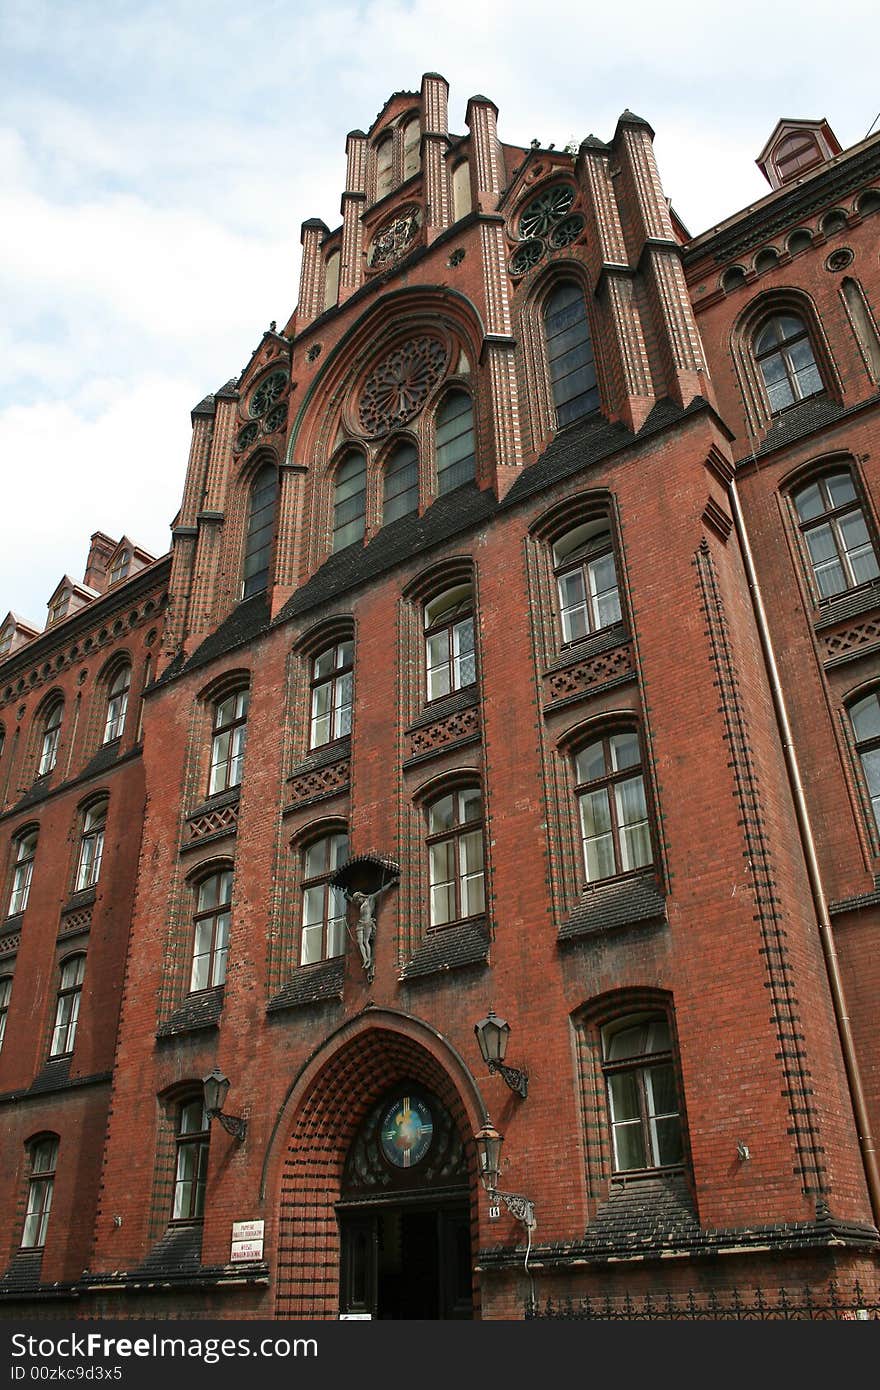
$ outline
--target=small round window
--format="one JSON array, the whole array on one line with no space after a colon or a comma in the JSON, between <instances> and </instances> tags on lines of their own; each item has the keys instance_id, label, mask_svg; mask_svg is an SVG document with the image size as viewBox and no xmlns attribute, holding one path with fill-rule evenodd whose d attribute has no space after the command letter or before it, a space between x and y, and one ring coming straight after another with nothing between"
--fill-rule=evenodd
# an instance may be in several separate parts
<instances>
[{"instance_id":1,"label":"small round window","mask_svg":"<svg viewBox=\"0 0 880 1390\"><path fill-rule=\"evenodd\" d=\"M265 414L278 399L284 390L287 382L287 374L282 371L275 371L266 376L258 385L252 393L249 406L249 412L252 417L259 417Z\"/></svg>"}]
</instances>

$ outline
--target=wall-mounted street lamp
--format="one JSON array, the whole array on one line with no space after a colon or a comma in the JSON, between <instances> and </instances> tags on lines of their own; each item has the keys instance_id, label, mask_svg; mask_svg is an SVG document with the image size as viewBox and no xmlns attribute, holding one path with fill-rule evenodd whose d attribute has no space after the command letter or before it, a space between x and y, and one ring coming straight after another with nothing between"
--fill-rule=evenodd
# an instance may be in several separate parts
<instances>
[{"instance_id":1,"label":"wall-mounted street lamp","mask_svg":"<svg viewBox=\"0 0 880 1390\"><path fill-rule=\"evenodd\" d=\"M239 1142L244 1139L247 1128L247 1121L243 1118L222 1113L230 1084L229 1080L216 1066L210 1074L203 1079L204 1099L206 1114L209 1123L216 1118L226 1132L234 1136Z\"/></svg>"},{"instance_id":2,"label":"wall-mounted street lamp","mask_svg":"<svg viewBox=\"0 0 880 1390\"><path fill-rule=\"evenodd\" d=\"M497 1185L501 1170L500 1161L503 1139L487 1116L485 1122L475 1136L480 1162L480 1176L483 1186L491 1200L500 1199L511 1214L527 1228L531 1243L531 1232L537 1225L533 1201L521 1194L511 1193L500 1190Z\"/></svg>"},{"instance_id":3,"label":"wall-mounted street lamp","mask_svg":"<svg viewBox=\"0 0 880 1390\"><path fill-rule=\"evenodd\" d=\"M483 1059L492 1075L496 1073L502 1076L508 1087L522 1098L526 1098L528 1090L528 1074L526 1070L505 1066L504 1061L511 1026L502 1018L497 1017L491 1007L486 1016L473 1026Z\"/></svg>"}]
</instances>

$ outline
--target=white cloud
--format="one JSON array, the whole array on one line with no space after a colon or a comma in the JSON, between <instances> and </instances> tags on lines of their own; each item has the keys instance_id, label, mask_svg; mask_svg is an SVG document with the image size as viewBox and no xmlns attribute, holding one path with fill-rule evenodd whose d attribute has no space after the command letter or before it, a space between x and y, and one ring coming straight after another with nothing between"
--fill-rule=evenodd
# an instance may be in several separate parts
<instances>
[{"instance_id":1,"label":"white cloud","mask_svg":"<svg viewBox=\"0 0 880 1390\"><path fill-rule=\"evenodd\" d=\"M62 572L80 573L91 531L127 532L153 551L163 549L184 481L191 405L241 369L271 318L285 322L297 297L300 222L313 215L337 226L347 130L368 127L392 90L418 88L424 70L440 70L451 82L450 126L463 133L467 97L482 91L498 103L500 137L513 145L609 136L626 105L653 122L665 188L690 231L699 232L767 191L752 161L780 115L826 115L845 146L862 138L874 116L877 21L875 0L842 0L833 20L848 40L845 63L828 64L828 11L746 0L726 17L704 0L634 3L625 10L560 0L544 16L530 0L488 0L451 9L447 0L327 0L319 6L216 0L211 10L170 0L79 0L75 7L50 0L6 0L3 38L7 59L0 99L0 288L6 309L0 324L0 458L16 504L0 521L0 604L43 618L45 600ZM35 519L28 536L20 518Z\"/></svg>"}]
</instances>

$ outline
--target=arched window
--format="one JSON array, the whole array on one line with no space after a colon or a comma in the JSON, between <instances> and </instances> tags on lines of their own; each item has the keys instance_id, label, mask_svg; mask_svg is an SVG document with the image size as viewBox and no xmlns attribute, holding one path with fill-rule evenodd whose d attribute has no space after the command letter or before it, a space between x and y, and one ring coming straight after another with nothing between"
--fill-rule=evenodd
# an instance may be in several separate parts
<instances>
[{"instance_id":1,"label":"arched window","mask_svg":"<svg viewBox=\"0 0 880 1390\"><path fill-rule=\"evenodd\" d=\"M418 452L413 442L407 441L399 444L391 453L385 466L384 481L383 521L387 523L418 509L419 491Z\"/></svg>"},{"instance_id":2,"label":"arched window","mask_svg":"<svg viewBox=\"0 0 880 1390\"><path fill-rule=\"evenodd\" d=\"M171 1218L173 1222L197 1222L203 1219L204 1213L210 1134L203 1094L180 1101L177 1110L175 1128L175 1172Z\"/></svg>"},{"instance_id":3,"label":"arched window","mask_svg":"<svg viewBox=\"0 0 880 1390\"><path fill-rule=\"evenodd\" d=\"M208 795L214 795L240 785L242 778L247 728L247 716L249 704L249 690L245 688L233 692L217 702L214 708Z\"/></svg>"},{"instance_id":4,"label":"arched window","mask_svg":"<svg viewBox=\"0 0 880 1390\"><path fill-rule=\"evenodd\" d=\"M11 892L9 904L8 915L13 916L25 911L27 905L32 878L39 832L35 829L21 836L16 840Z\"/></svg>"},{"instance_id":5,"label":"arched window","mask_svg":"<svg viewBox=\"0 0 880 1390\"><path fill-rule=\"evenodd\" d=\"M793 256L812 247L813 241L812 234L807 228L799 228L790 234L787 241L787 248L790 254Z\"/></svg>"},{"instance_id":6,"label":"arched window","mask_svg":"<svg viewBox=\"0 0 880 1390\"><path fill-rule=\"evenodd\" d=\"M353 696L353 659L354 645L351 640L343 640L328 647L315 656L312 660L310 746L311 750L350 734Z\"/></svg>"},{"instance_id":7,"label":"arched window","mask_svg":"<svg viewBox=\"0 0 880 1390\"><path fill-rule=\"evenodd\" d=\"M872 811L876 830L880 835L880 697L875 691L850 706L849 713L856 745L856 749Z\"/></svg>"},{"instance_id":8,"label":"arched window","mask_svg":"<svg viewBox=\"0 0 880 1390\"><path fill-rule=\"evenodd\" d=\"M63 700L59 698L52 701L45 714L40 749L37 772L38 777L48 775L55 767L57 759L64 705Z\"/></svg>"},{"instance_id":9,"label":"arched window","mask_svg":"<svg viewBox=\"0 0 880 1390\"><path fill-rule=\"evenodd\" d=\"M302 887L303 900L300 963L304 965L342 955L345 951L346 901L342 893L329 883L329 877L349 859L349 842L347 832L335 832L313 841L303 850Z\"/></svg>"},{"instance_id":10,"label":"arched window","mask_svg":"<svg viewBox=\"0 0 880 1390\"><path fill-rule=\"evenodd\" d=\"M375 183L376 189L375 198L376 202L383 197L391 190L393 179L393 136L389 133L381 139L376 148L376 178Z\"/></svg>"},{"instance_id":11,"label":"arched window","mask_svg":"<svg viewBox=\"0 0 880 1390\"><path fill-rule=\"evenodd\" d=\"M415 117L408 122L404 128L403 135L403 175L404 181L417 173L420 167L420 151L421 131L419 119Z\"/></svg>"},{"instance_id":12,"label":"arched window","mask_svg":"<svg viewBox=\"0 0 880 1390\"><path fill-rule=\"evenodd\" d=\"M563 282L548 295L544 305L543 315L548 371L553 394L557 426L562 427L598 408L599 400L594 358L582 289L575 282Z\"/></svg>"},{"instance_id":13,"label":"arched window","mask_svg":"<svg viewBox=\"0 0 880 1390\"><path fill-rule=\"evenodd\" d=\"M45 1136L33 1143L30 1149L30 1172L27 1207L21 1242L21 1249L38 1249L45 1245L48 1222L52 1204L59 1145L57 1136Z\"/></svg>"},{"instance_id":14,"label":"arched window","mask_svg":"<svg viewBox=\"0 0 880 1390\"><path fill-rule=\"evenodd\" d=\"M102 743L107 744L122 736L126 716L131 679L131 665L126 663L119 667L109 684L107 709Z\"/></svg>"},{"instance_id":15,"label":"arched window","mask_svg":"<svg viewBox=\"0 0 880 1390\"><path fill-rule=\"evenodd\" d=\"M5 1036L7 1016L11 998L12 988L12 975L0 976L0 1050L2 1047Z\"/></svg>"},{"instance_id":16,"label":"arched window","mask_svg":"<svg viewBox=\"0 0 880 1390\"><path fill-rule=\"evenodd\" d=\"M364 538L365 526L366 496L366 460L363 454L355 451L346 456L336 471L333 534L333 550L337 551Z\"/></svg>"},{"instance_id":17,"label":"arched window","mask_svg":"<svg viewBox=\"0 0 880 1390\"><path fill-rule=\"evenodd\" d=\"M278 490L278 470L274 464L266 463L258 471L250 487L248 521L244 552L242 597L246 598L253 594L264 591L268 585L272 546L274 537Z\"/></svg>"},{"instance_id":18,"label":"arched window","mask_svg":"<svg viewBox=\"0 0 880 1390\"><path fill-rule=\"evenodd\" d=\"M455 789L436 798L427 807L427 838L430 896L430 925L439 927L482 914L485 910L482 794L478 786Z\"/></svg>"},{"instance_id":19,"label":"arched window","mask_svg":"<svg viewBox=\"0 0 880 1390\"><path fill-rule=\"evenodd\" d=\"M761 372L769 400L771 413L775 415L802 400L822 392L824 385L816 362L810 337L804 322L793 314L776 314L765 322L756 334L753 346L755 358Z\"/></svg>"},{"instance_id":20,"label":"arched window","mask_svg":"<svg viewBox=\"0 0 880 1390\"><path fill-rule=\"evenodd\" d=\"M108 577L108 586L113 585L127 577L131 562L131 552L126 548L119 552L115 557L111 566Z\"/></svg>"},{"instance_id":21,"label":"arched window","mask_svg":"<svg viewBox=\"0 0 880 1390\"><path fill-rule=\"evenodd\" d=\"M640 1013L619 1018L601 1029L602 1065L608 1100L614 1171L620 1173L679 1166L683 1158L681 1111L676 1080L672 1040L668 1018L663 1013Z\"/></svg>"},{"instance_id":22,"label":"arched window","mask_svg":"<svg viewBox=\"0 0 880 1390\"><path fill-rule=\"evenodd\" d=\"M773 156L780 182L785 182L802 173L823 161L823 156L816 137L809 131L797 131L787 135L776 145Z\"/></svg>"},{"instance_id":23,"label":"arched window","mask_svg":"<svg viewBox=\"0 0 880 1390\"><path fill-rule=\"evenodd\" d=\"M476 661L474 631L474 597L472 584L464 584L445 591L427 603L424 607L426 687L427 700L431 701L475 683L476 679Z\"/></svg>"},{"instance_id":24,"label":"arched window","mask_svg":"<svg viewBox=\"0 0 880 1390\"><path fill-rule=\"evenodd\" d=\"M83 819L75 886L75 891L79 892L91 888L97 883L100 873L103 852L108 802L103 800L87 810Z\"/></svg>"},{"instance_id":25,"label":"arched window","mask_svg":"<svg viewBox=\"0 0 880 1390\"><path fill-rule=\"evenodd\" d=\"M57 998L55 1020L50 1048L50 1057L56 1057L73 1053L77 1028L85 966L85 955L81 954L69 958L62 963L59 988Z\"/></svg>"},{"instance_id":26,"label":"arched window","mask_svg":"<svg viewBox=\"0 0 880 1390\"><path fill-rule=\"evenodd\" d=\"M193 993L221 986L225 983L230 923L233 874L231 869L223 869L202 879L196 886L194 922L193 953L190 988Z\"/></svg>"},{"instance_id":27,"label":"arched window","mask_svg":"<svg viewBox=\"0 0 880 1390\"><path fill-rule=\"evenodd\" d=\"M651 837L638 734L634 731L621 731L593 739L574 754L575 793L578 804L585 873L588 882L601 881L642 868L652 863Z\"/></svg>"},{"instance_id":28,"label":"arched window","mask_svg":"<svg viewBox=\"0 0 880 1390\"><path fill-rule=\"evenodd\" d=\"M341 258L340 252L337 250L330 253L325 264L325 289L323 306L325 311L334 307L337 303L339 287Z\"/></svg>"},{"instance_id":29,"label":"arched window","mask_svg":"<svg viewBox=\"0 0 880 1390\"><path fill-rule=\"evenodd\" d=\"M469 164L467 159L458 163L453 169L452 178L453 215L454 221L458 221L472 211L472 199Z\"/></svg>"},{"instance_id":30,"label":"arched window","mask_svg":"<svg viewBox=\"0 0 880 1390\"><path fill-rule=\"evenodd\" d=\"M862 506L849 469L845 468L820 476L792 494L800 529L818 598L826 598L875 579L880 575L874 544L869 533Z\"/></svg>"},{"instance_id":31,"label":"arched window","mask_svg":"<svg viewBox=\"0 0 880 1390\"><path fill-rule=\"evenodd\" d=\"M607 519L601 518L576 528L559 539L553 546L553 559L556 578L562 636L563 643L575 642L620 620L621 609L613 543Z\"/></svg>"},{"instance_id":32,"label":"arched window","mask_svg":"<svg viewBox=\"0 0 880 1390\"><path fill-rule=\"evenodd\" d=\"M444 397L436 412L435 431L436 464L438 493L442 495L473 479L475 475L473 408L471 399L467 392L460 390L451 390Z\"/></svg>"}]
</instances>

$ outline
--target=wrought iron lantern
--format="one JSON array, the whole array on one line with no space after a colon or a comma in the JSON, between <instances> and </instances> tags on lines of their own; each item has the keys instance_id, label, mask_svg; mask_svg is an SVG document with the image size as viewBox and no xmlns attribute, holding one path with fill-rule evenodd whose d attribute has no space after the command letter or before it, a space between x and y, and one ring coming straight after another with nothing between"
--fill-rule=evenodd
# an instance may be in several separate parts
<instances>
[{"instance_id":1,"label":"wrought iron lantern","mask_svg":"<svg viewBox=\"0 0 880 1390\"><path fill-rule=\"evenodd\" d=\"M504 1061L510 1030L509 1022L496 1016L491 1007L486 1016L473 1026L483 1059L491 1074L500 1074L508 1087L522 1098L526 1098L528 1090L528 1074L526 1070L506 1066Z\"/></svg>"},{"instance_id":2,"label":"wrought iron lantern","mask_svg":"<svg viewBox=\"0 0 880 1390\"><path fill-rule=\"evenodd\" d=\"M501 1169L500 1162L503 1137L492 1124L487 1115L485 1121L475 1136L479 1156L481 1181L491 1201L501 1200L509 1212L527 1228L531 1241L531 1232L537 1225L533 1201L521 1194L502 1191L497 1185Z\"/></svg>"},{"instance_id":3,"label":"wrought iron lantern","mask_svg":"<svg viewBox=\"0 0 880 1390\"><path fill-rule=\"evenodd\" d=\"M225 1114L223 1108L231 1081L216 1067L203 1080L205 1112L209 1123L216 1118L226 1132L232 1135L240 1142L244 1139L247 1128L247 1122L244 1118Z\"/></svg>"}]
</instances>

